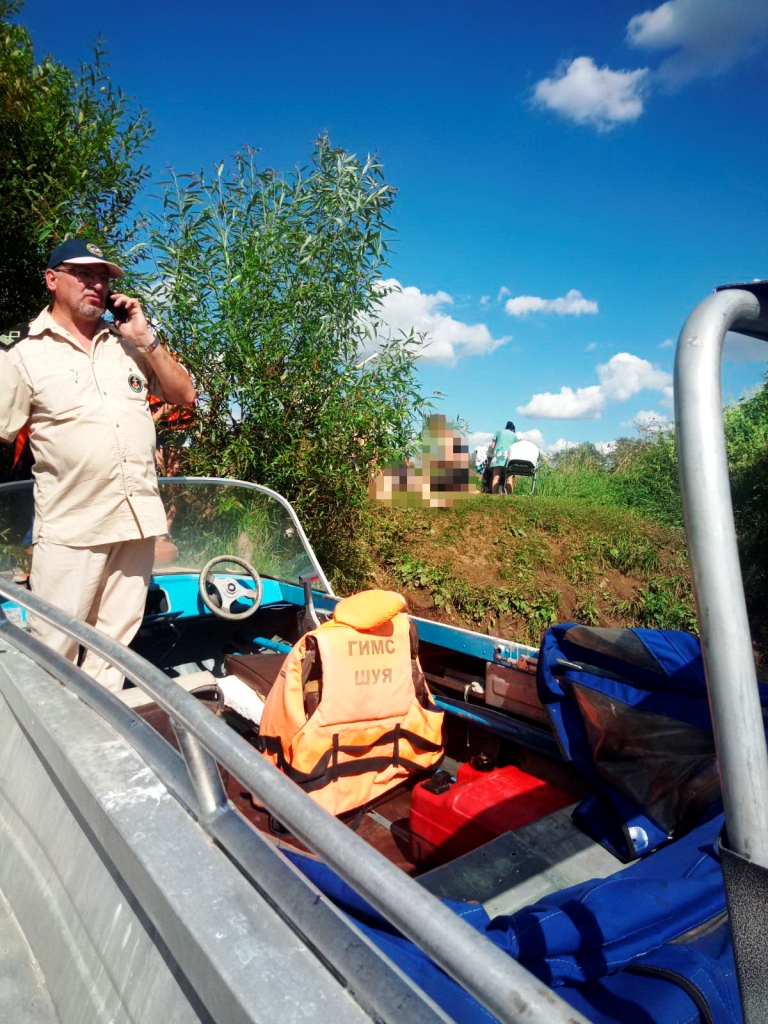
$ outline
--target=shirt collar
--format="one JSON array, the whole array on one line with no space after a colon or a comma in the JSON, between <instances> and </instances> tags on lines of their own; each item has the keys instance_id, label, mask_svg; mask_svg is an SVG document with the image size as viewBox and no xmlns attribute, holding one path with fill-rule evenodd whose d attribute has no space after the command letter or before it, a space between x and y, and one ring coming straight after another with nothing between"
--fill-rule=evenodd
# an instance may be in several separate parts
<instances>
[{"instance_id":1,"label":"shirt collar","mask_svg":"<svg viewBox=\"0 0 768 1024\"><path fill-rule=\"evenodd\" d=\"M44 308L36 318L29 324L29 337L40 337L45 334L51 334L68 341L75 342L70 334L52 316L50 306ZM107 337L111 333L109 324L101 318L99 328L94 336L94 343Z\"/></svg>"}]
</instances>

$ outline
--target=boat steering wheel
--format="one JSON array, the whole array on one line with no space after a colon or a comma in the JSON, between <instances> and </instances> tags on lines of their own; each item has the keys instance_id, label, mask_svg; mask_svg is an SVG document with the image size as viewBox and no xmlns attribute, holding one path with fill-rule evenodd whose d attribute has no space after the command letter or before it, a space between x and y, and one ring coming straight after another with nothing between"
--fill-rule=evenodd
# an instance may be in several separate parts
<instances>
[{"instance_id":1,"label":"boat steering wheel","mask_svg":"<svg viewBox=\"0 0 768 1024\"><path fill-rule=\"evenodd\" d=\"M244 559L234 556L225 555L215 557L206 563L199 575L199 594L204 605L210 612L218 617L232 621L238 621L253 615L261 605L263 594L262 580L254 567ZM221 563L232 563L242 568L254 583L254 589L245 588L237 579L230 576L219 580L212 574L212 570ZM232 612L230 607L239 600L250 601L252 606L242 611Z\"/></svg>"}]
</instances>

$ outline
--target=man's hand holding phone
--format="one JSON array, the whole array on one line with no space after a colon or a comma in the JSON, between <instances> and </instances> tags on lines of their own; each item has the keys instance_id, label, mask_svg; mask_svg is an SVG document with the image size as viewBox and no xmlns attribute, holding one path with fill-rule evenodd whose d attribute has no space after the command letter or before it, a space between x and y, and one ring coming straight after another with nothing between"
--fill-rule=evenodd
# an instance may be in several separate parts
<instances>
[{"instance_id":1,"label":"man's hand holding phone","mask_svg":"<svg viewBox=\"0 0 768 1024\"><path fill-rule=\"evenodd\" d=\"M152 352L156 349L159 343L154 330L147 321L140 304L139 300L121 293L110 293L106 303L106 308L112 315L117 329L121 335L140 349Z\"/></svg>"},{"instance_id":2,"label":"man's hand holding phone","mask_svg":"<svg viewBox=\"0 0 768 1024\"><path fill-rule=\"evenodd\" d=\"M129 315L124 306L118 305L115 301L115 293L110 293L106 301L106 309L112 316L115 324L125 323L129 318ZM123 298L123 296L118 297Z\"/></svg>"}]
</instances>

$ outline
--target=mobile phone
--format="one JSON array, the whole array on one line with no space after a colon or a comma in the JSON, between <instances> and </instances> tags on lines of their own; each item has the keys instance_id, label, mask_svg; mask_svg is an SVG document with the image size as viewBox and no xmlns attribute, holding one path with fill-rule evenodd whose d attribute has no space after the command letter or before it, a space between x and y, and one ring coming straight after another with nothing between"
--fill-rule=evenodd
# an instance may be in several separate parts
<instances>
[{"instance_id":1,"label":"mobile phone","mask_svg":"<svg viewBox=\"0 0 768 1024\"><path fill-rule=\"evenodd\" d=\"M128 321L129 315L125 307L116 305L113 299L112 293L110 293L107 298L106 303L106 308L112 315L115 323L124 323Z\"/></svg>"}]
</instances>

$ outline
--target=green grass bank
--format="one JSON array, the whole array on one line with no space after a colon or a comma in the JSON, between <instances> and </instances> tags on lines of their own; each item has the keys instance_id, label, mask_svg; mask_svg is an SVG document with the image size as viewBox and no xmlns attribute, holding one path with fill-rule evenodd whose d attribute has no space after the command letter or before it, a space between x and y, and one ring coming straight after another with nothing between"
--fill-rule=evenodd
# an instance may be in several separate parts
<instances>
[{"instance_id":1,"label":"green grass bank","mask_svg":"<svg viewBox=\"0 0 768 1024\"><path fill-rule=\"evenodd\" d=\"M373 508L366 544L371 576L370 583L403 591L414 613L536 644L545 630L556 622L577 620L594 625L628 625L696 629L683 531L644 518L627 509L592 506L577 498L478 495L447 509Z\"/></svg>"},{"instance_id":2,"label":"green grass bank","mask_svg":"<svg viewBox=\"0 0 768 1024\"><path fill-rule=\"evenodd\" d=\"M342 593L373 584L402 590L416 614L538 644L545 629L557 622L577 620L588 624L697 630L684 532L674 433L670 431L633 439L620 439L608 454L587 443L565 451L540 467L537 496L531 497L529 480L520 480L513 496L478 494L447 509L412 509L370 505L356 548L357 557L352 571L338 572L335 580ZM756 654L763 665L768 664L768 458L768 389L762 389L725 409L725 428L733 499L746 596Z\"/></svg>"}]
</instances>

